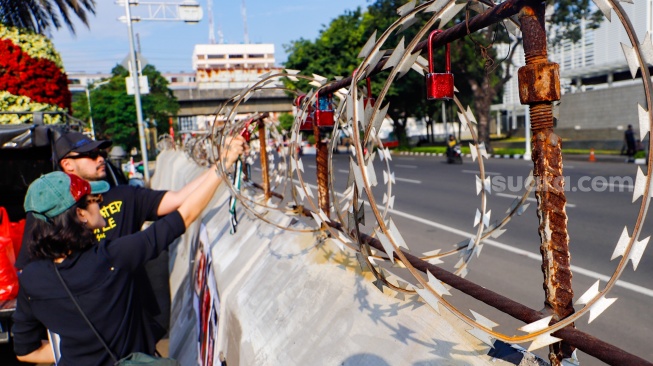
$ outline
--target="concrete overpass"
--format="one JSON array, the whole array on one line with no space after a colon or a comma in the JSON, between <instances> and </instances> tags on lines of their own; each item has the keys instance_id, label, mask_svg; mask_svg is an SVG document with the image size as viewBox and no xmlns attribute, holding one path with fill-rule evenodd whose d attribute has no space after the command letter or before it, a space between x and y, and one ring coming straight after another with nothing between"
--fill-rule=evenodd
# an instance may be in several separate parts
<instances>
[{"instance_id":1,"label":"concrete overpass","mask_svg":"<svg viewBox=\"0 0 653 366\"><path fill-rule=\"evenodd\" d=\"M204 115L213 115L225 101L241 92L243 89L184 89L172 90L178 101L180 106L180 110L178 114L181 117L188 117ZM242 113L267 112L274 113L292 112L292 97L287 95L283 90L262 90L254 93L246 102L240 104L237 112Z\"/></svg>"}]
</instances>

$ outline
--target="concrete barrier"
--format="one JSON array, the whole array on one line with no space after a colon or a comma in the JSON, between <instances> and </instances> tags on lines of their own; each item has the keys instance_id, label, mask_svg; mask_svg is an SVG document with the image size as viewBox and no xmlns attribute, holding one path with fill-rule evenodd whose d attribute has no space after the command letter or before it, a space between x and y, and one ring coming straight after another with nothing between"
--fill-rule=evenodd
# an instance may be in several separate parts
<instances>
[{"instance_id":1,"label":"concrete barrier","mask_svg":"<svg viewBox=\"0 0 653 366\"><path fill-rule=\"evenodd\" d=\"M213 335L210 358L223 358L228 366L247 365L483 365L539 364L533 356L509 347L513 363L487 355L490 348L468 333L469 327L442 307L440 315L416 296L408 296L401 301L393 291L380 292L373 284L374 279L369 272L362 272L353 250L343 249L331 239L322 240L312 232L284 230L264 222L238 208L239 225L236 233L230 234L229 191L222 185L202 217L201 223L195 223L170 251L172 307L170 342L170 355L185 365L203 364L207 356L200 353L197 302L193 295L195 258L193 254L196 249L201 226L206 228L204 241L212 262L210 280L214 281L218 328ZM156 189L178 189L204 170L180 153L167 151L159 155L151 186ZM302 222L275 211L267 211L266 219L299 230L308 229Z\"/></svg>"}]
</instances>

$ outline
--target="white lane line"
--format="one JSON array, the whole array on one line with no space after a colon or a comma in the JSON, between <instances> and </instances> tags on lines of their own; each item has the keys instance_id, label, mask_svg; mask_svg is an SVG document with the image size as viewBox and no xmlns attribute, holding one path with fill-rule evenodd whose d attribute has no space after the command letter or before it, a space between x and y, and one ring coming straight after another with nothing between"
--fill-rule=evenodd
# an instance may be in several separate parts
<instances>
[{"instance_id":1,"label":"white lane line","mask_svg":"<svg viewBox=\"0 0 653 366\"><path fill-rule=\"evenodd\" d=\"M475 174L480 175L480 171L468 170L463 170L461 171L462 173ZM501 175L501 173L495 172L493 172L485 171L485 174L488 175Z\"/></svg>"},{"instance_id":2,"label":"white lane line","mask_svg":"<svg viewBox=\"0 0 653 366\"><path fill-rule=\"evenodd\" d=\"M599 181L597 181L593 183L597 185L596 189L605 189L609 188L608 192L621 192L619 193L628 192L633 192L633 185L629 183L624 184L622 183L610 183Z\"/></svg>"},{"instance_id":3,"label":"white lane line","mask_svg":"<svg viewBox=\"0 0 653 366\"><path fill-rule=\"evenodd\" d=\"M510 198L521 198L521 196L508 194L500 193L495 193L494 195L496 196ZM568 208L575 208L576 206L575 204L567 203L566 206ZM527 201L536 202L538 201L535 198L529 197L528 196Z\"/></svg>"},{"instance_id":4,"label":"white lane line","mask_svg":"<svg viewBox=\"0 0 653 366\"><path fill-rule=\"evenodd\" d=\"M388 209L391 213L443 230L465 237L471 237L472 234L441 224L434 222L406 213L392 209ZM542 259L540 254L530 252L501 243L491 239L485 239L483 243L535 260L541 262ZM653 298L653 290L648 288L624 281L618 280L615 285ZM598 279L607 282L611 277L600 273L572 265L570 267L573 273L577 273L582 274L591 278Z\"/></svg>"},{"instance_id":5,"label":"white lane line","mask_svg":"<svg viewBox=\"0 0 653 366\"><path fill-rule=\"evenodd\" d=\"M314 169L316 169L316 165L307 165L307 167Z\"/></svg>"},{"instance_id":6,"label":"white lane line","mask_svg":"<svg viewBox=\"0 0 653 366\"><path fill-rule=\"evenodd\" d=\"M388 211L399 216L452 233L468 238L472 236L470 233L441 224L416 216L389 208ZM482 242L491 246L541 262L541 255L523 250L491 239L486 239ZM653 289L651 289L628 282L622 280L618 280L615 285L649 297L653 297ZM607 282L611 278L609 276L577 266L570 265L572 272L585 275L585 276ZM365 201L365 204L369 206L369 202ZM309 184L315 189L318 187ZM339 192L337 196L342 196Z\"/></svg>"},{"instance_id":7,"label":"white lane line","mask_svg":"<svg viewBox=\"0 0 653 366\"><path fill-rule=\"evenodd\" d=\"M406 179L404 178L399 178L395 177L395 181L400 181L409 183L420 184L423 182L419 180Z\"/></svg>"},{"instance_id":8,"label":"white lane line","mask_svg":"<svg viewBox=\"0 0 653 366\"><path fill-rule=\"evenodd\" d=\"M395 164L392 166L397 167L406 168L415 169L418 167L414 165L405 165L399 164Z\"/></svg>"},{"instance_id":9,"label":"white lane line","mask_svg":"<svg viewBox=\"0 0 653 366\"><path fill-rule=\"evenodd\" d=\"M422 183L422 181L403 178L399 178L395 177L395 181L400 181L409 183L420 184ZM340 173L344 173L348 174L350 170L346 170L340 169L337 171Z\"/></svg>"}]
</instances>

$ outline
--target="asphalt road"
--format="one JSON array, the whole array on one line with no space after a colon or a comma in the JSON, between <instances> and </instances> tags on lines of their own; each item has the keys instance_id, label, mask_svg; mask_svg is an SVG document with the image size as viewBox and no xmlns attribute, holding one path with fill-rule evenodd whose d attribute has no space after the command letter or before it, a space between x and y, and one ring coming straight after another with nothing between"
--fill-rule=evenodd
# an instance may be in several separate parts
<instances>
[{"instance_id":1,"label":"asphalt road","mask_svg":"<svg viewBox=\"0 0 653 366\"><path fill-rule=\"evenodd\" d=\"M631 236L642 202L641 198L633 203L633 188L638 165L622 163L596 163L569 160L564 163L566 195L574 294L575 301L600 278L601 290L615 269L619 259L610 260L625 226ZM479 173L479 165L466 157L462 165L449 165L440 157L404 156L394 155L390 164L397 183L391 187L396 202L390 214L413 254L417 254L436 249L449 250L456 244L475 235L474 223L476 212L481 206L480 196L476 194L476 177ZM480 256L471 261L467 279L537 310L543 309L544 294L535 199L531 193L529 208L520 216L514 217L506 227L507 231L498 238L486 241ZM642 358L652 360L653 317L649 308L653 303L653 250L649 246L635 272L630 262L617 285L606 297L619 299L589 325L587 315L576 323L577 328ZM523 194L523 183L532 168L532 161L505 159L490 159L485 161L485 173L491 177L492 193L488 198L486 211L491 210L491 222L502 219L515 198ZM497 328L509 334L516 334L514 330L523 324L455 291L451 301L462 310L470 309L485 315L501 325ZM335 187L342 193L347 182L349 159L345 154L334 155ZM379 206L388 187L383 183L383 166L377 161L375 169L379 184L374 190ZM305 181L315 182L315 164L312 156L304 156ZM581 365L603 365L601 361L580 352ZM647 216L639 240L649 237L653 229ZM444 261L443 267L452 270L459 257L454 257ZM368 209L366 216L367 228L374 218Z\"/></svg>"}]
</instances>

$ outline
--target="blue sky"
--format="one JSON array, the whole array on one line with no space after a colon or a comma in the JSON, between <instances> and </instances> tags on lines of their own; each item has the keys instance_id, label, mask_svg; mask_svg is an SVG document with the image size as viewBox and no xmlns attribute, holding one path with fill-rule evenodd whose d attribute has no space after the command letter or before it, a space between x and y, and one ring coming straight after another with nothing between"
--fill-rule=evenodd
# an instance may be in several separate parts
<instances>
[{"instance_id":1,"label":"blue sky","mask_svg":"<svg viewBox=\"0 0 653 366\"><path fill-rule=\"evenodd\" d=\"M283 45L300 38L315 39L322 28L334 18L348 10L352 10L359 6L364 9L370 3L366 0L246 0L247 14L247 25L250 43L275 43L277 65L286 60ZM72 35L66 27L52 33L52 39L56 48L61 55L67 72L110 72L111 68L128 55L129 43L127 26L116 19L125 14L125 8L110 0L96 0L96 15L89 18L90 30L80 22L76 22L76 34ZM180 22L146 21L134 23L134 33L138 35L143 56L161 72L192 71L191 57L194 45L209 43L209 16L207 8L207 0L197 0L203 8L204 16L200 23L193 25ZM242 43L244 39L244 28L241 13L242 0L213 0L214 33L218 42L218 29L221 28L225 43ZM132 16L147 16L147 7L143 5L132 7ZM182 0L144 0L151 2L163 2L180 3Z\"/></svg>"}]
</instances>

